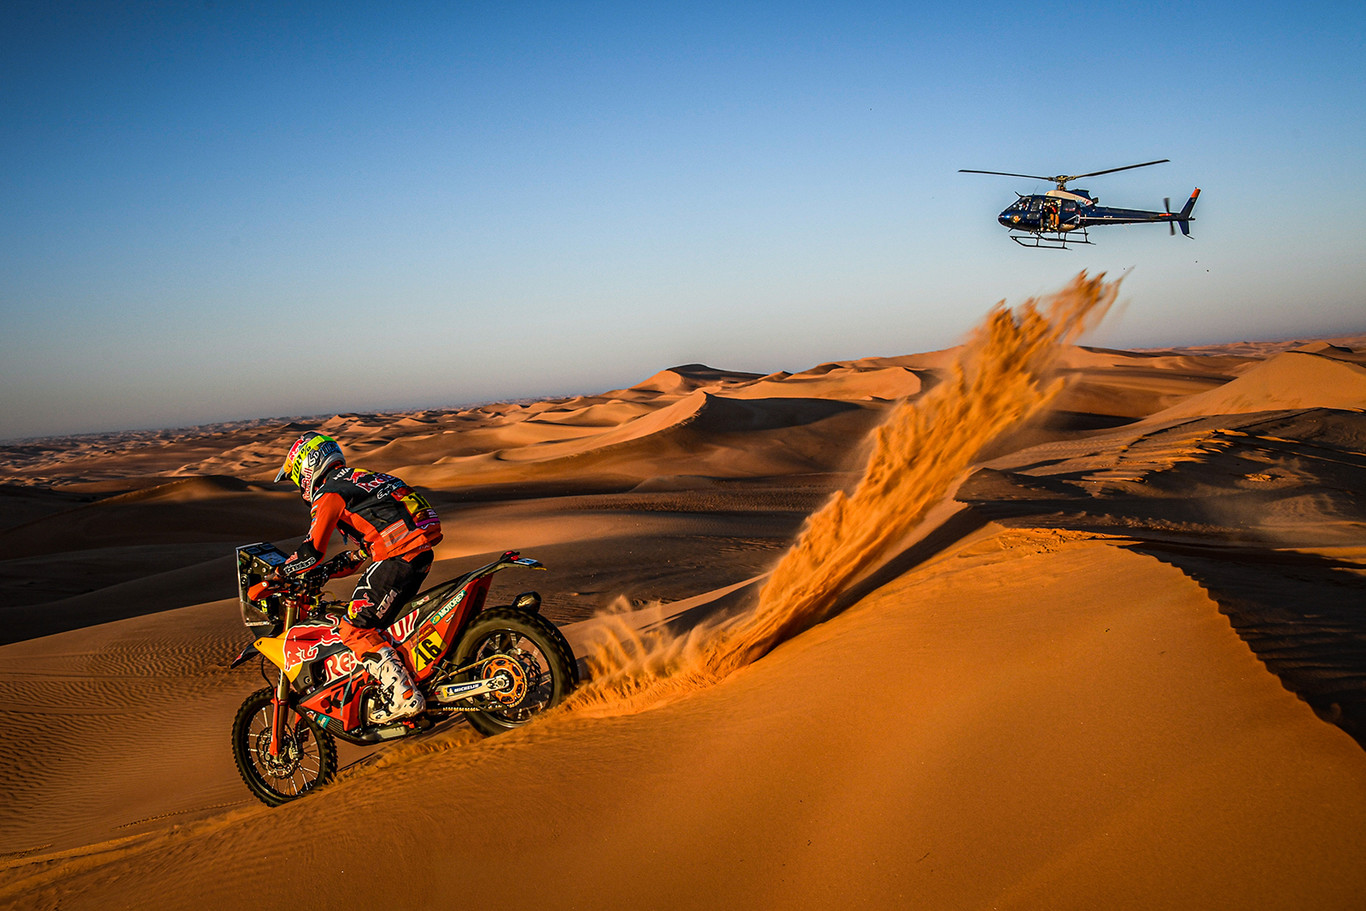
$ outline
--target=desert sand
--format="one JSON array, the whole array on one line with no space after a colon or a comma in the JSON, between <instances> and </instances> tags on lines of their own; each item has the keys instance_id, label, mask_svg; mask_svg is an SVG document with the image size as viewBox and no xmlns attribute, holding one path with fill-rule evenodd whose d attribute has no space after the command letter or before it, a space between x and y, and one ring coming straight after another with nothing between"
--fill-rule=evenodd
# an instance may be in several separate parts
<instances>
[{"instance_id":1,"label":"desert sand","mask_svg":"<svg viewBox=\"0 0 1366 911\"><path fill-rule=\"evenodd\" d=\"M1099 350L1082 343L1117 294L1115 284L1083 277L1053 300L994 312L954 350L840 362L769 376L686 364L601 395L400 414L352 414L0 445L0 906L20 908L494 908L1357 909L1366 886L1366 335L1154 351ZM273 475L295 435L316 427L339 437L353 463L398 474L422 489L441 513L446 534L429 581L448 579L510 548L543 560L548 572L496 582L494 596L535 587L581 658L586 684L566 705L525 728L484 741L461 723L419 740L344 752L337 782L277 810L258 805L237 777L227 738L237 704L263 683L257 666L227 667L250 639L237 614L232 548L261 539L292 547L306 526L307 506Z\"/></svg>"}]
</instances>

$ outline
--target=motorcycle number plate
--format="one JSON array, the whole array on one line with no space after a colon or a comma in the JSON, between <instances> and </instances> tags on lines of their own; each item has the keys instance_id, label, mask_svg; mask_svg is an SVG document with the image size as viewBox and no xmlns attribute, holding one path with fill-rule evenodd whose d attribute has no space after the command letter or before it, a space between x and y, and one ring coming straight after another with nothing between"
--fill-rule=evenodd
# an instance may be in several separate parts
<instances>
[{"instance_id":1,"label":"motorcycle number plate","mask_svg":"<svg viewBox=\"0 0 1366 911\"><path fill-rule=\"evenodd\" d=\"M415 645L412 651L414 669L419 672L423 670L440 657L445 642L437 631L428 634Z\"/></svg>"}]
</instances>

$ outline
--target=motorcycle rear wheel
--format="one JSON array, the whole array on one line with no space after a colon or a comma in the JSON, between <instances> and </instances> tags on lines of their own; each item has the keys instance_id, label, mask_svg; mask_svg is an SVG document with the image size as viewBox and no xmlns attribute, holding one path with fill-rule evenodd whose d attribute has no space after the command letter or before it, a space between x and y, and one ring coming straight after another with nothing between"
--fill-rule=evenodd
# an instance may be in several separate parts
<instances>
[{"instance_id":1,"label":"motorcycle rear wheel","mask_svg":"<svg viewBox=\"0 0 1366 911\"><path fill-rule=\"evenodd\" d=\"M329 734L316 730L292 710L286 723L285 739L278 756L272 757L269 752L272 730L274 688L266 687L250 695L239 708L232 727L233 754L241 777L253 795L269 806L277 806L300 797L334 778L337 766L335 741Z\"/></svg>"},{"instance_id":2,"label":"motorcycle rear wheel","mask_svg":"<svg viewBox=\"0 0 1366 911\"><path fill-rule=\"evenodd\" d=\"M577 665L567 641L553 624L538 615L510 608L492 608L477 615L455 648L451 662L454 667L465 667L478 663L474 670L465 672L458 679L471 680L497 672L511 673L518 677L515 687L508 694L493 694L482 703L480 710L461 713L480 734L490 736L525 724L562 701L577 683Z\"/></svg>"}]
</instances>

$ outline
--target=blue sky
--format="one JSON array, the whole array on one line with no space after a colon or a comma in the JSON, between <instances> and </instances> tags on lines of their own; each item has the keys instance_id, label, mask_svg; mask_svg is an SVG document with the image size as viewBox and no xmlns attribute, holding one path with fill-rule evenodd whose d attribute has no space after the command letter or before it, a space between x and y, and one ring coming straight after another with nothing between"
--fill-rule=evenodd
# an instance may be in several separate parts
<instances>
[{"instance_id":1,"label":"blue sky","mask_svg":"<svg viewBox=\"0 0 1366 911\"><path fill-rule=\"evenodd\" d=\"M930 350L955 344L991 305L1053 290L1081 269L1125 273L1125 309L1094 341L1130 347L1366 331L1366 269L1359 219L1366 206L1366 12L1359 2L1110 4L704 3L11 3L0 14L0 310L8 330L0 338L0 438L198 423L246 417L431 406L614 389L680 362L767 373L839 359ZM960 167L1040 174L1088 172L1158 158L1172 163L1076 182L1109 204L1153 208L1203 188L1191 241L1153 225L1094 230L1095 246L1065 253L1017 249L994 218L1019 193L1048 190L1046 182L956 173Z\"/></svg>"}]
</instances>

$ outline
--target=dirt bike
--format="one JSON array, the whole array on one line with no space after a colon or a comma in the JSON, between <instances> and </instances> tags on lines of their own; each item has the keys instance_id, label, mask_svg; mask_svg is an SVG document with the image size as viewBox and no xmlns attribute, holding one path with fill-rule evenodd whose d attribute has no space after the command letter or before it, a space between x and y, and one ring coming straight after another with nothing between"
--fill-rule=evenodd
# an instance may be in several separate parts
<instances>
[{"instance_id":1,"label":"dirt bike","mask_svg":"<svg viewBox=\"0 0 1366 911\"><path fill-rule=\"evenodd\" d=\"M541 599L537 592L521 593L508 605L484 609L493 575L509 567L543 569L542 563L510 551L491 563L422 592L403 608L385 632L425 695L427 709L415 717L386 723L372 722L370 708L377 701L376 682L341 639L337 615L345 612L346 602L328 599L322 589L330 573L343 567L344 553L303 578L284 578L278 570L288 557L269 543L260 543L237 548L239 593L244 623L258 636L231 665L235 668L258 655L268 686L247 697L238 710L232 728L233 753L239 772L252 794L272 807L297 798L330 781L338 768L335 738L363 746L427 733L459 717L485 736L518 727L561 702L578 682L577 665L570 646L554 624L539 615Z\"/></svg>"}]
</instances>

